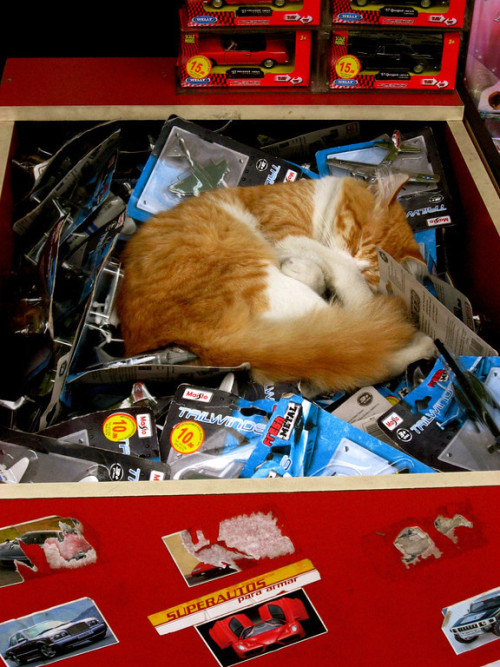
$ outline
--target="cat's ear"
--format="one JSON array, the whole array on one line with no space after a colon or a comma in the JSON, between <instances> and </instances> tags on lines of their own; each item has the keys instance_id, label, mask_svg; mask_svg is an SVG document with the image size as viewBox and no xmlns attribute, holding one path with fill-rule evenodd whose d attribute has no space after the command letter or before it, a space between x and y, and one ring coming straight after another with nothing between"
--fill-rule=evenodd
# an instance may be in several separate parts
<instances>
[{"instance_id":1,"label":"cat's ear","mask_svg":"<svg viewBox=\"0 0 500 667\"><path fill-rule=\"evenodd\" d=\"M394 172L393 173L385 174L379 176L376 181L369 186L379 204L389 206L397 196L402 188L409 179L409 175L404 173Z\"/></svg>"}]
</instances>

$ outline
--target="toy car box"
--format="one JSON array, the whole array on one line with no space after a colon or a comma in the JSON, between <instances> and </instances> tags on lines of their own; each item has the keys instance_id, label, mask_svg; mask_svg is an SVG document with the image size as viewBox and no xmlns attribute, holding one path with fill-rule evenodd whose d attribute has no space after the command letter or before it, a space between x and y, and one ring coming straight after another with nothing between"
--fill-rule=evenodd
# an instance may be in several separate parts
<instances>
[{"instance_id":1,"label":"toy car box","mask_svg":"<svg viewBox=\"0 0 500 667\"><path fill-rule=\"evenodd\" d=\"M466 0L398 0L386 2L382 0L330 0L332 24L403 26L413 26L445 28L463 28L464 22Z\"/></svg>"},{"instance_id":2,"label":"toy car box","mask_svg":"<svg viewBox=\"0 0 500 667\"><path fill-rule=\"evenodd\" d=\"M212 28L242 26L302 26L306 25L315 26L320 24L322 0L187 0L181 11L182 19L189 28Z\"/></svg>"},{"instance_id":3,"label":"toy car box","mask_svg":"<svg viewBox=\"0 0 500 667\"><path fill-rule=\"evenodd\" d=\"M441 33L418 31L411 32L371 30L336 30L332 32L327 74L328 88L338 90L364 90L368 89L449 91L454 89L455 85L461 35L457 32L447 32Z\"/></svg>"},{"instance_id":4,"label":"toy car box","mask_svg":"<svg viewBox=\"0 0 500 667\"><path fill-rule=\"evenodd\" d=\"M310 31L299 30L294 32L265 33L218 33L182 32L177 66L179 83L182 88L275 87L293 87L309 85L310 77L311 35Z\"/></svg>"}]
</instances>

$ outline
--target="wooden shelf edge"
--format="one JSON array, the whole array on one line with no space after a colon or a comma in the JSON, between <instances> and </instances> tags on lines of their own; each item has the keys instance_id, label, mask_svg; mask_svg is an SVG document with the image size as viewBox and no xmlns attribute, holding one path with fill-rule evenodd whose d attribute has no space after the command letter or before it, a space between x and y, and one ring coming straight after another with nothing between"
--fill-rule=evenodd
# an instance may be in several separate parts
<instances>
[{"instance_id":1,"label":"wooden shelf edge","mask_svg":"<svg viewBox=\"0 0 500 667\"><path fill-rule=\"evenodd\" d=\"M181 103L172 105L100 106L0 107L0 121L14 122L21 121L87 121L126 120L163 120L174 114L189 120L278 120L370 120L429 121L461 121L463 117L463 106L382 105L365 104L349 105L331 104L303 105L297 104L292 107L278 104L268 105L257 104L251 105L227 105L205 104L187 105Z\"/></svg>"},{"instance_id":2,"label":"wooden shelf edge","mask_svg":"<svg viewBox=\"0 0 500 667\"><path fill-rule=\"evenodd\" d=\"M500 486L500 470L489 472L475 472L369 476L275 479L271 480L261 479L197 480L188 481L138 482L63 483L29 484L7 484L0 486L0 500L40 498L109 497L164 496L283 493L367 491L379 491L468 487L485 487Z\"/></svg>"}]
</instances>

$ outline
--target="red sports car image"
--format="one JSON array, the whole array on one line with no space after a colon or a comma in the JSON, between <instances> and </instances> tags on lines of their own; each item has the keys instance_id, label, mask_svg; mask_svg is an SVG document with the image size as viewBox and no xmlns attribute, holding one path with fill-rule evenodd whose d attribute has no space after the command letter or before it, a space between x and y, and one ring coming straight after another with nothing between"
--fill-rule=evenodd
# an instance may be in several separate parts
<instances>
[{"instance_id":1,"label":"red sports car image","mask_svg":"<svg viewBox=\"0 0 500 667\"><path fill-rule=\"evenodd\" d=\"M234 36L204 35L199 38L198 52L211 60L214 65L261 65L268 70L278 64L286 64L290 59L285 40L278 37L267 37L263 35L246 35Z\"/></svg>"},{"instance_id":2,"label":"red sports car image","mask_svg":"<svg viewBox=\"0 0 500 667\"><path fill-rule=\"evenodd\" d=\"M225 5L273 5L279 8L285 7L287 3L292 0L208 0L204 3L216 9L220 9Z\"/></svg>"},{"instance_id":3,"label":"red sports car image","mask_svg":"<svg viewBox=\"0 0 500 667\"><path fill-rule=\"evenodd\" d=\"M285 597L259 606L258 611L261 620L255 623L245 614L238 614L216 621L209 631L210 636L221 649L231 647L239 658L247 659L265 652L269 647L279 645L284 646L303 638L307 635L300 621L308 620L309 616L302 601L297 598Z\"/></svg>"}]
</instances>

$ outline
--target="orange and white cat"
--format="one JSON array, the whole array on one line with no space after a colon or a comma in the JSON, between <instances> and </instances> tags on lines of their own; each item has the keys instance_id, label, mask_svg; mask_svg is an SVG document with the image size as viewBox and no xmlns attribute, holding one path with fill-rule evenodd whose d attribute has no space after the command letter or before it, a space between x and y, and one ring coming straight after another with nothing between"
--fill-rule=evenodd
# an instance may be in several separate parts
<instances>
[{"instance_id":1,"label":"orange and white cat","mask_svg":"<svg viewBox=\"0 0 500 667\"><path fill-rule=\"evenodd\" d=\"M407 177L395 175L380 179L373 188L351 178L327 177L281 184L218 189L189 199L147 221L128 242L123 255L124 276L118 300L118 312L127 356L158 349L174 343L193 351L204 365L231 366L249 362L255 379L261 382L300 381L312 391L347 390L382 381L403 372L410 362L435 355L433 341L415 329L401 300L376 292L378 281L377 245L412 268L426 269L403 210L396 197Z\"/></svg>"}]
</instances>

